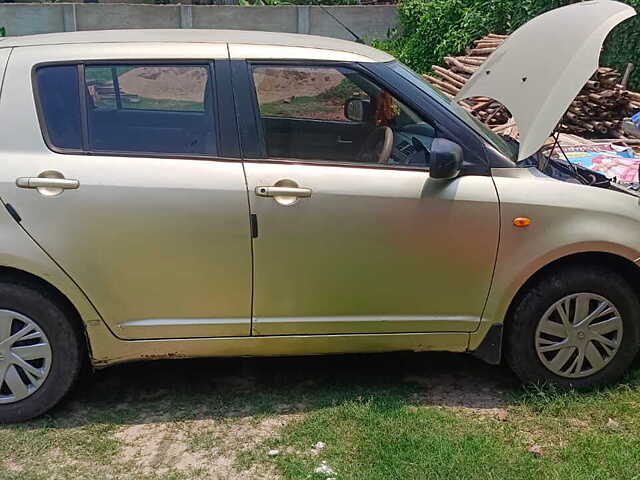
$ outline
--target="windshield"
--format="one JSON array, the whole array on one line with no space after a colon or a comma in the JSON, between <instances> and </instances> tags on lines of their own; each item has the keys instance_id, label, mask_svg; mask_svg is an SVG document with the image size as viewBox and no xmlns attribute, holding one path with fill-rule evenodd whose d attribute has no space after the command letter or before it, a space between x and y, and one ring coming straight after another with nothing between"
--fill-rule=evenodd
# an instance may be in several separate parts
<instances>
[{"instance_id":1,"label":"windshield","mask_svg":"<svg viewBox=\"0 0 640 480\"><path fill-rule=\"evenodd\" d=\"M463 121L478 134L500 152L513 161L517 159L517 151L515 147L511 145L481 122L470 114L463 108L433 87L420 75L401 63L396 61L389 64L392 69L415 86L437 101L448 109L455 115Z\"/></svg>"}]
</instances>

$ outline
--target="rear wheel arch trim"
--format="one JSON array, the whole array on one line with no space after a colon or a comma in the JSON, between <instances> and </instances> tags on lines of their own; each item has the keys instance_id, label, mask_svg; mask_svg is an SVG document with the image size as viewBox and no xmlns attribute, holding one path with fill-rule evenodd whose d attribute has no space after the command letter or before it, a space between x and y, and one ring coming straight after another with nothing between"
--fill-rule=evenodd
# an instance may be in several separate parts
<instances>
[{"instance_id":1,"label":"rear wheel arch trim","mask_svg":"<svg viewBox=\"0 0 640 480\"><path fill-rule=\"evenodd\" d=\"M0 265L0 283L4 282L36 289L37 291L42 292L61 307L66 312L73 327L81 336L86 349L85 353L88 361L91 356L91 343L87 325L76 306L68 296L55 285L40 276L18 268L2 265Z\"/></svg>"}]
</instances>

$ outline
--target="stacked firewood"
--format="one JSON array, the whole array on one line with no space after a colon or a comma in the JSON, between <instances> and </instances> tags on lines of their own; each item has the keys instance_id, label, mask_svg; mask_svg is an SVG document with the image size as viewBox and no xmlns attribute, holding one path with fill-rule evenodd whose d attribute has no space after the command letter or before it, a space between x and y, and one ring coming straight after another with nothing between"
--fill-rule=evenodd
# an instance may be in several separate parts
<instances>
[{"instance_id":1,"label":"stacked firewood","mask_svg":"<svg viewBox=\"0 0 640 480\"><path fill-rule=\"evenodd\" d=\"M620 138L624 136L621 126L623 119L632 115L640 110L640 94L626 90L620 83L620 73L610 68L599 68L572 103L558 126L558 131L585 136ZM433 75L425 75L426 79L446 95L453 98L482 64L506 39L505 35L490 34L474 42L474 46L466 50L465 55L455 57L449 56L444 59L447 67L433 66ZM517 130L509 112L499 103L490 98L474 97L461 102L462 106L498 133L517 136Z\"/></svg>"},{"instance_id":2,"label":"stacked firewood","mask_svg":"<svg viewBox=\"0 0 640 480\"><path fill-rule=\"evenodd\" d=\"M632 115L640 110L640 94L626 90L620 83L620 73L610 68L599 68L572 103L558 126L558 131L585 136L603 136L616 138L623 137L622 126L623 119Z\"/></svg>"},{"instance_id":3,"label":"stacked firewood","mask_svg":"<svg viewBox=\"0 0 640 480\"><path fill-rule=\"evenodd\" d=\"M493 51L497 49L507 37L506 35L490 34L474 42L474 47L466 50L465 55L456 57L447 56L444 60L448 68L435 65L431 67L435 75L426 75L425 78L447 96L453 98ZM491 127L503 126L509 122L510 118L509 112L499 103L485 97L474 97L463 101L462 106L466 108L475 116Z\"/></svg>"}]
</instances>

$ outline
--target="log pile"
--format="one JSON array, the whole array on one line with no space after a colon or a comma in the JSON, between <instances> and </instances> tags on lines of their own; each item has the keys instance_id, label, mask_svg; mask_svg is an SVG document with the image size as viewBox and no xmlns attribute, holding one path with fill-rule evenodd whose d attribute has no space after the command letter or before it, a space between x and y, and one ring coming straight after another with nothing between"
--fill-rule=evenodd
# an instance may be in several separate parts
<instances>
[{"instance_id":1,"label":"log pile","mask_svg":"<svg viewBox=\"0 0 640 480\"><path fill-rule=\"evenodd\" d=\"M620 73L610 68L599 68L574 100L558 126L558 131L588 137L623 138L622 121L640 110L640 93L628 91L620 83ZM424 77L447 96L453 98L481 65L506 39L506 35L490 34L474 42L474 46L466 50L465 55L455 57L449 56L444 59L447 67L432 66L433 74ZM499 103L490 98L475 97L462 101L461 105L496 132L517 137L517 130L509 112Z\"/></svg>"},{"instance_id":2,"label":"log pile","mask_svg":"<svg viewBox=\"0 0 640 480\"><path fill-rule=\"evenodd\" d=\"M610 68L599 68L574 100L558 126L558 130L562 132L571 133L589 137L607 137L620 138L625 136L622 130L622 122L625 117L629 117L640 110L640 94L626 90L620 83L620 73Z\"/></svg>"}]
</instances>

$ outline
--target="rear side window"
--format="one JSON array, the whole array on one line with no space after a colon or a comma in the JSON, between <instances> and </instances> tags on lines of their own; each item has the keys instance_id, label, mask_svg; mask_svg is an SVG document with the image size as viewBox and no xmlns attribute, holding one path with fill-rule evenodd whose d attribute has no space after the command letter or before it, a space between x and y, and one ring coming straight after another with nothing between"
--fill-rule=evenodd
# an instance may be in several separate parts
<instances>
[{"instance_id":1,"label":"rear side window","mask_svg":"<svg viewBox=\"0 0 640 480\"><path fill-rule=\"evenodd\" d=\"M137 152L177 154L215 154L217 150L211 77L208 65L153 65L119 64L115 65L86 65L84 70L86 87L89 147L92 151Z\"/></svg>"},{"instance_id":2,"label":"rear side window","mask_svg":"<svg viewBox=\"0 0 640 480\"><path fill-rule=\"evenodd\" d=\"M178 154L217 155L217 132L215 122L215 108L213 90L213 73L208 65L134 64L119 64L84 65L82 78L76 73L71 82L76 93L77 107L75 114L79 128L85 121L86 129L86 143L83 150L92 152L117 153ZM44 88L39 77L51 69L65 68L77 72L77 66L38 68L38 87L43 111L47 110L46 105L55 94L50 88ZM55 141L51 132L59 122L57 114L47 115L45 111L44 118L50 141L54 147L63 147ZM85 117L80 116L80 102L84 102ZM84 89L83 94L78 93L80 88Z\"/></svg>"},{"instance_id":3,"label":"rear side window","mask_svg":"<svg viewBox=\"0 0 640 480\"><path fill-rule=\"evenodd\" d=\"M73 65L58 65L38 68L36 72L42 118L43 122L46 126L48 141L51 145L59 149L66 149L81 150L82 146L80 98L78 83L77 67Z\"/></svg>"},{"instance_id":4,"label":"rear side window","mask_svg":"<svg viewBox=\"0 0 640 480\"><path fill-rule=\"evenodd\" d=\"M204 112L207 83L209 79L207 66L141 66L119 65L117 66L89 66L85 67L87 88L96 109L109 109L152 110L181 112Z\"/></svg>"}]
</instances>

